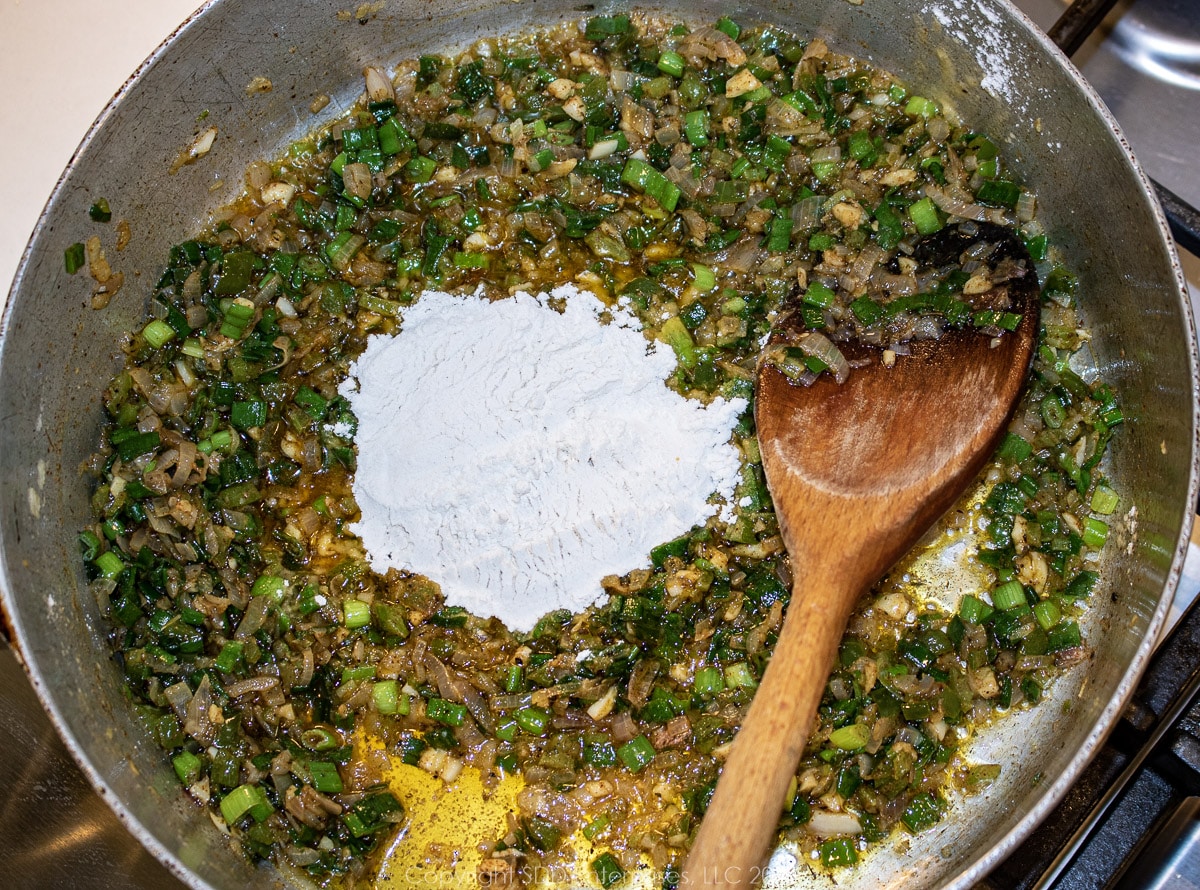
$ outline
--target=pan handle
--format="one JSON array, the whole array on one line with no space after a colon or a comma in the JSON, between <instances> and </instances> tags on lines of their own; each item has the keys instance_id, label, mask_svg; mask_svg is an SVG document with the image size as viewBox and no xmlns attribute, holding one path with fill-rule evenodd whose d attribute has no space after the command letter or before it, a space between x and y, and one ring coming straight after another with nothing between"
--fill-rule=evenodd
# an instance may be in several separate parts
<instances>
[{"instance_id":1,"label":"pan handle","mask_svg":"<svg viewBox=\"0 0 1200 890\"><path fill-rule=\"evenodd\" d=\"M1116 4L1117 0L1074 0L1047 32L1047 36L1067 55L1071 56L1080 48L1106 15ZM1151 178L1151 183L1161 204L1173 237L1180 246L1194 254L1200 255L1200 211Z\"/></svg>"},{"instance_id":2,"label":"pan handle","mask_svg":"<svg viewBox=\"0 0 1200 890\"><path fill-rule=\"evenodd\" d=\"M1194 254L1200 255L1200 212L1177 195L1154 180L1151 180L1167 219L1173 236L1180 246Z\"/></svg>"},{"instance_id":3,"label":"pan handle","mask_svg":"<svg viewBox=\"0 0 1200 890\"><path fill-rule=\"evenodd\" d=\"M1117 0L1075 0L1062 14L1052 27L1047 31L1047 35L1066 55L1071 56L1079 49L1107 14L1116 4Z\"/></svg>"}]
</instances>

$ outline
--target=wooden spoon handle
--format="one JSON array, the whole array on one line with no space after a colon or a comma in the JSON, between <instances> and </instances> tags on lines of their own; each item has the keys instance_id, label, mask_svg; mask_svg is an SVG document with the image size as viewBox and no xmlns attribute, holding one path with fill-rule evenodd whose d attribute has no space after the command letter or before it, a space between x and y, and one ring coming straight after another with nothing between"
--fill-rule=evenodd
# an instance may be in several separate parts
<instances>
[{"instance_id":1,"label":"wooden spoon handle","mask_svg":"<svg viewBox=\"0 0 1200 890\"><path fill-rule=\"evenodd\" d=\"M836 578L815 577L804 581L797 579L784 625L762 682L733 745L681 876L681 888L747 886L760 882L772 846L791 779L803 753L826 683L813 681L813 677L828 678L851 610L861 591L841 589Z\"/></svg>"}]
</instances>

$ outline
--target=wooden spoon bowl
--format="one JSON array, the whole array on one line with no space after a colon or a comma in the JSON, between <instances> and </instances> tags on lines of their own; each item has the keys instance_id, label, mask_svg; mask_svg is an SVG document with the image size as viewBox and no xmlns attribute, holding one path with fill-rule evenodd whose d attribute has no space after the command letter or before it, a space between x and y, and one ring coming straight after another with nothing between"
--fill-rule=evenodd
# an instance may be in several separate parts
<instances>
[{"instance_id":1,"label":"wooden spoon bowl","mask_svg":"<svg viewBox=\"0 0 1200 890\"><path fill-rule=\"evenodd\" d=\"M811 386L797 385L770 363L761 363L756 384L755 420L765 473L791 563L793 587L785 621L765 676L735 741L683 872L681 886L740 886L755 883L773 846L787 790L804 750L849 616L862 595L953 505L993 453L1017 404L1034 355L1040 300L1036 274L1024 245L1010 230L982 225L944 230L919 245L915 256L937 266L982 238L997 244L995 251L1024 265L1025 273L998 286L1008 292L987 295L1021 316L1016 330L999 337L970 328L948 330L939 339L912 342L910 353L885 366L880 348L852 341L840 346L854 368L843 384L823 373Z\"/></svg>"}]
</instances>

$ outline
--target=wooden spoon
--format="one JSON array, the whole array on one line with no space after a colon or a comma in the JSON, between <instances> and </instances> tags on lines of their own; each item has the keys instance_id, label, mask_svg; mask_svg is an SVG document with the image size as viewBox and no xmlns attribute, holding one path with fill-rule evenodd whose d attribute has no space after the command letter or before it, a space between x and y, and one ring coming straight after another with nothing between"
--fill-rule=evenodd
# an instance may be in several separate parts
<instances>
[{"instance_id":1,"label":"wooden spoon","mask_svg":"<svg viewBox=\"0 0 1200 890\"><path fill-rule=\"evenodd\" d=\"M789 784L801 757L851 611L865 591L905 553L958 498L992 454L1017 404L1034 353L1040 297L1033 265L1023 244L1008 230L984 224L944 230L918 246L915 256L930 265L942 265L975 242L995 243L992 265L1001 257L1024 263L1025 274L998 286L983 297L1022 316L1017 329L998 339L971 328L950 330L937 340L912 343L912 355L897 357L894 367L883 366L880 349L853 342L841 346L851 364L870 359L839 385L825 373L809 387L794 384L773 364L759 365L755 417L765 473L791 563L793 587L786 618L768 668L728 759L683 871L681 887L750 885L760 879L772 848Z\"/></svg>"}]
</instances>

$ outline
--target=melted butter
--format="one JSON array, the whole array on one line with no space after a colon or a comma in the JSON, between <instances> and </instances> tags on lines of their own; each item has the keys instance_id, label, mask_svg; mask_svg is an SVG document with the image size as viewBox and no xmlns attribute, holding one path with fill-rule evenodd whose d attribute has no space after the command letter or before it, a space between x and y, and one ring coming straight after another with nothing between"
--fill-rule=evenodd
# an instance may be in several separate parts
<instances>
[{"instance_id":1,"label":"melted butter","mask_svg":"<svg viewBox=\"0 0 1200 890\"><path fill-rule=\"evenodd\" d=\"M417 767L397 762L388 771L386 781L405 807L406 821L382 854L374 884L375 888L478 888L477 870L484 857L479 848L480 843L495 840L506 832L506 815L516 810L516 796L523 784L517 778L506 780L488 793L477 770L467 766L453 783L447 784Z\"/></svg>"},{"instance_id":2,"label":"melted butter","mask_svg":"<svg viewBox=\"0 0 1200 890\"><path fill-rule=\"evenodd\" d=\"M987 535L980 523L986 490L982 483L976 483L946 516L942 518L896 566L883 586L883 590L902 590L921 606L935 606L949 614L956 614L963 594L987 592L994 583L994 575L991 569L979 562L975 556Z\"/></svg>"},{"instance_id":3,"label":"melted butter","mask_svg":"<svg viewBox=\"0 0 1200 890\"><path fill-rule=\"evenodd\" d=\"M485 857L479 845L493 842L508 832L508 815L518 813L517 799L525 784L519 775L507 776L489 788L479 770L467 765L450 784L420 768L389 756L383 779L405 808L405 821L377 856L377 870L371 887L380 890L480 890L477 869ZM608 847L588 840L579 829L562 841L567 856L549 865L525 868L523 887L533 890L594 885L588 862ZM622 890L655 890L655 873L643 855L641 865L622 884ZM385 745L376 738L359 734L354 741L357 748L383 751Z\"/></svg>"},{"instance_id":4,"label":"melted butter","mask_svg":"<svg viewBox=\"0 0 1200 890\"><path fill-rule=\"evenodd\" d=\"M485 857L479 847L482 843L493 842L507 832L507 815L517 811L517 796L525 785L519 776L506 777L490 789L484 785L482 773L467 765L452 783L447 783L420 768L389 756L389 764L384 773L384 780L405 808L405 821L381 853L373 886L379 890L438 888L442 890L478 890L477 868ZM379 750L384 746L376 738L360 737L355 743Z\"/></svg>"}]
</instances>

